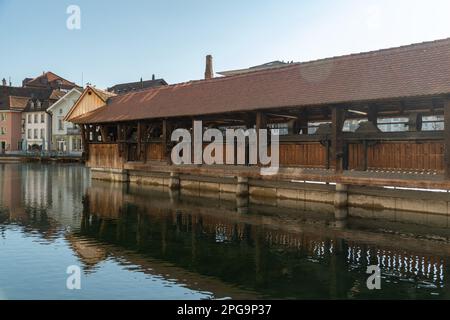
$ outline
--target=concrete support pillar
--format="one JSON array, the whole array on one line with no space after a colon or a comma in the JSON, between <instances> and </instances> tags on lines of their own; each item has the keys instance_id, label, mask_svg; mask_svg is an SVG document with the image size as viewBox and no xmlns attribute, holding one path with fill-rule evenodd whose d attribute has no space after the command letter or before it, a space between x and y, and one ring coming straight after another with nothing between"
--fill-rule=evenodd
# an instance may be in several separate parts
<instances>
[{"instance_id":1,"label":"concrete support pillar","mask_svg":"<svg viewBox=\"0 0 450 320\"><path fill-rule=\"evenodd\" d=\"M118 176L117 180L118 182L122 182L124 183L129 182L129 171L125 169L122 169Z\"/></svg>"},{"instance_id":2,"label":"concrete support pillar","mask_svg":"<svg viewBox=\"0 0 450 320\"><path fill-rule=\"evenodd\" d=\"M170 173L169 184L169 188L172 190L179 190L180 188L180 178L178 173L176 172L172 172Z\"/></svg>"},{"instance_id":3,"label":"concrete support pillar","mask_svg":"<svg viewBox=\"0 0 450 320\"><path fill-rule=\"evenodd\" d=\"M337 183L339 184L336 184L336 189L334 203L335 208L347 208L348 202L348 189L347 185L341 184Z\"/></svg>"},{"instance_id":4,"label":"concrete support pillar","mask_svg":"<svg viewBox=\"0 0 450 320\"><path fill-rule=\"evenodd\" d=\"M169 189L169 193L170 203L173 204L177 204L179 202L180 198L180 190L178 189Z\"/></svg>"},{"instance_id":5,"label":"concrete support pillar","mask_svg":"<svg viewBox=\"0 0 450 320\"><path fill-rule=\"evenodd\" d=\"M348 216L348 186L343 184L336 184L336 190L335 194L334 205L335 227L340 228L346 228L346 220Z\"/></svg>"},{"instance_id":6,"label":"concrete support pillar","mask_svg":"<svg viewBox=\"0 0 450 320\"><path fill-rule=\"evenodd\" d=\"M249 189L248 178L246 177L239 177L237 178L236 195L239 197L244 197L249 195Z\"/></svg>"},{"instance_id":7,"label":"concrete support pillar","mask_svg":"<svg viewBox=\"0 0 450 320\"><path fill-rule=\"evenodd\" d=\"M248 214L249 210L249 197L247 196L243 197L236 197L236 204L237 212L240 214Z\"/></svg>"}]
</instances>

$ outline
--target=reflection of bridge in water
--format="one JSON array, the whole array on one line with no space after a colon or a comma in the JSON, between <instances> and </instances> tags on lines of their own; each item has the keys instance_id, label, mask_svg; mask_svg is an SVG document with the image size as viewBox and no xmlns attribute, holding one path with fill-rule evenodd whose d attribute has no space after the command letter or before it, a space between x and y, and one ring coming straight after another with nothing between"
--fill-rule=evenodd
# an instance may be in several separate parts
<instances>
[{"instance_id":1,"label":"reflection of bridge in water","mask_svg":"<svg viewBox=\"0 0 450 320\"><path fill-rule=\"evenodd\" d=\"M82 222L81 235L146 254L152 258L167 261L187 270L219 278L227 283L242 284L243 288L259 291L264 295L273 296L272 288L268 284L275 281L288 287L293 297L312 297L303 288L305 283L315 282L318 297L341 297L352 295L359 296L365 293L366 266L376 264L380 266L386 283L395 284L382 291L397 292L402 283L438 291L448 286L450 248L447 234L440 234L441 241L427 239L427 230L415 237L407 225L383 225L383 232L366 228L371 222L364 219L366 225L362 227L350 219L346 228L333 225L333 218L328 215L319 220L310 219L308 214L286 210L281 216L270 214L266 207L250 207L247 214L238 213L235 203L226 201L213 202L205 199L182 197L178 194L169 195L141 188L133 190L122 185L117 186L96 182L88 191L85 200L85 216Z\"/></svg>"}]
</instances>

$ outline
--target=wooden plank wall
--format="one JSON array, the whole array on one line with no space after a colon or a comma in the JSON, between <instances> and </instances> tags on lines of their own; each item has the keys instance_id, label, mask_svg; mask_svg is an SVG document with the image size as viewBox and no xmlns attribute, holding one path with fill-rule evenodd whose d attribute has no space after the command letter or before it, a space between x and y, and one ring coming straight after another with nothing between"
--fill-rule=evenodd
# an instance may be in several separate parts
<instances>
[{"instance_id":1,"label":"wooden plank wall","mask_svg":"<svg viewBox=\"0 0 450 320\"><path fill-rule=\"evenodd\" d=\"M327 162L326 158L327 154L326 147L322 146L319 142L314 142L310 143L303 143L299 144L295 143L280 143L280 166L296 166L318 168L326 168Z\"/></svg>"},{"instance_id":2,"label":"wooden plank wall","mask_svg":"<svg viewBox=\"0 0 450 320\"><path fill-rule=\"evenodd\" d=\"M146 151L147 160L150 161L162 161L166 160L165 157L165 155L163 153L163 147L161 143L158 143L152 142L147 144Z\"/></svg>"},{"instance_id":3,"label":"wooden plank wall","mask_svg":"<svg viewBox=\"0 0 450 320\"><path fill-rule=\"evenodd\" d=\"M377 144L368 147L367 162L369 170L384 169L388 170L419 171L442 171L444 168L444 146L443 142L429 141L425 141L420 143L416 142L385 142ZM362 170L364 159L364 150L362 144L349 144L349 169L354 170Z\"/></svg>"},{"instance_id":4,"label":"wooden plank wall","mask_svg":"<svg viewBox=\"0 0 450 320\"><path fill-rule=\"evenodd\" d=\"M444 170L444 146L443 142L432 141L416 142L398 142L383 142L368 147L367 160L367 165L369 170L379 170L426 171L440 172ZM327 152L326 147L322 146L319 142L309 142L305 143L280 143L280 165L286 167L296 167L327 168ZM114 143L105 143L101 144L89 144L89 158L86 164L90 167L109 168L122 168L123 164L123 158L119 156L118 145ZM364 148L362 143L352 143L348 145L348 169L353 170L363 170L364 166ZM153 142L148 144L146 149L147 161L165 161L162 144ZM331 160L330 167L335 166ZM226 153L224 149L224 161Z\"/></svg>"},{"instance_id":5,"label":"wooden plank wall","mask_svg":"<svg viewBox=\"0 0 450 320\"><path fill-rule=\"evenodd\" d=\"M109 168L120 169L123 167L123 163L122 159L119 155L118 145L115 143L103 143L99 144L89 144L89 158L87 162L87 167L104 168Z\"/></svg>"}]
</instances>

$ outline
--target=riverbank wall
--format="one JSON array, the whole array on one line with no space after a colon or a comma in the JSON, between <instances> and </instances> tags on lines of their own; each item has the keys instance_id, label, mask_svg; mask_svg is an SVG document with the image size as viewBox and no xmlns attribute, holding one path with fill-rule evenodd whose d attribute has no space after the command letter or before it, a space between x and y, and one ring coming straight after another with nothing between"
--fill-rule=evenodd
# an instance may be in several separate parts
<instances>
[{"instance_id":1,"label":"riverbank wall","mask_svg":"<svg viewBox=\"0 0 450 320\"><path fill-rule=\"evenodd\" d=\"M224 176L185 174L177 172L154 172L123 169L91 168L91 175L92 179L120 182L136 185L147 185L160 186L168 190L179 190L187 195L203 197L240 198L256 204L292 208L302 208L306 210L317 210L334 213L337 219L344 219L348 216L363 217L394 220L401 216L403 220L414 223L447 227L450 213L450 194L444 190L434 191L388 187L372 187L331 183L321 183L309 181L267 180L256 178L237 177L232 175Z\"/></svg>"}]
</instances>

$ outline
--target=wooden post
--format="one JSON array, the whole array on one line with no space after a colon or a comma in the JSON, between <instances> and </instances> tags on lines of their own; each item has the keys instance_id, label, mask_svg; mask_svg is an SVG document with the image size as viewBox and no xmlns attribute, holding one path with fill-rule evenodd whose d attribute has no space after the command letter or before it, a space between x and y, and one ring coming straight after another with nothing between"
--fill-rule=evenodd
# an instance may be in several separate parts
<instances>
[{"instance_id":1,"label":"wooden post","mask_svg":"<svg viewBox=\"0 0 450 320\"><path fill-rule=\"evenodd\" d=\"M123 155L123 141L122 143L123 137L122 130L122 126L123 125L119 124L117 126L117 141L118 145L119 155L121 158Z\"/></svg>"},{"instance_id":2,"label":"wooden post","mask_svg":"<svg viewBox=\"0 0 450 320\"><path fill-rule=\"evenodd\" d=\"M195 154L195 128L195 120L196 119L192 118L191 125L191 164L194 164L195 162L195 158L194 160Z\"/></svg>"},{"instance_id":3,"label":"wooden post","mask_svg":"<svg viewBox=\"0 0 450 320\"><path fill-rule=\"evenodd\" d=\"M411 132L417 132L422 130L422 114L418 113L410 113L408 119L409 119L408 124L409 129L407 129Z\"/></svg>"},{"instance_id":4,"label":"wooden post","mask_svg":"<svg viewBox=\"0 0 450 320\"><path fill-rule=\"evenodd\" d=\"M294 119L287 121L288 129L288 134L291 135L297 135L299 131L298 128L298 120Z\"/></svg>"},{"instance_id":5,"label":"wooden post","mask_svg":"<svg viewBox=\"0 0 450 320\"><path fill-rule=\"evenodd\" d=\"M308 134L308 112L305 110L303 110L300 115L297 126L298 126L299 130L302 134Z\"/></svg>"},{"instance_id":6,"label":"wooden post","mask_svg":"<svg viewBox=\"0 0 450 320\"><path fill-rule=\"evenodd\" d=\"M325 143L326 147L326 168L327 170L330 169L330 140L327 139Z\"/></svg>"},{"instance_id":7,"label":"wooden post","mask_svg":"<svg viewBox=\"0 0 450 320\"><path fill-rule=\"evenodd\" d=\"M267 129L267 120L265 115L261 112L257 112L256 115L256 127L257 143L258 157L257 155L258 163L259 165L259 133L261 129Z\"/></svg>"},{"instance_id":8,"label":"wooden post","mask_svg":"<svg viewBox=\"0 0 450 320\"><path fill-rule=\"evenodd\" d=\"M170 156L171 156L169 151L168 144L169 134L170 136L168 120L164 119L162 122L162 133L161 138L162 150L162 154L163 160L167 161L168 164L172 163L171 162Z\"/></svg>"},{"instance_id":9,"label":"wooden post","mask_svg":"<svg viewBox=\"0 0 450 320\"><path fill-rule=\"evenodd\" d=\"M96 143L100 142L99 141L98 136L99 138L98 127L97 125L93 125L92 127L93 137L93 141Z\"/></svg>"},{"instance_id":10,"label":"wooden post","mask_svg":"<svg viewBox=\"0 0 450 320\"><path fill-rule=\"evenodd\" d=\"M336 106L332 108L332 140L331 142L333 150L332 155L335 162L335 173L342 173L344 169L344 146L343 135L342 130L345 119L345 114L346 110L340 106Z\"/></svg>"},{"instance_id":11,"label":"wooden post","mask_svg":"<svg viewBox=\"0 0 450 320\"><path fill-rule=\"evenodd\" d=\"M107 126L101 125L100 127L100 131L102 143L104 143L108 142L108 131L106 127Z\"/></svg>"},{"instance_id":12,"label":"wooden post","mask_svg":"<svg viewBox=\"0 0 450 320\"><path fill-rule=\"evenodd\" d=\"M367 171L368 169L368 141L365 139L364 138L363 145L363 171Z\"/></svg>"},{"instance_id":13,"label":"wooden post","mask_svg":"<svg viewBox=\"0 0 450 320\"><path fill-rule=\"evenodd\" d=\"M142 138L143 157L143 162L146 163L147 161L147 152L148 144L149 126L148 122L144 122L142 126L143 126L142 130L143 133L141 138Z\"/></svg>"},{"instance_id":14,"label":"wooden post","mask_svg":"<svg viewBox=\"0 0 450 320\"><path fill-rule=\"evenodd\" d=\"M80 125L81 132L82 150L82 156L84 160L88 160L89 152L89 147L86 136L86 130L85 125Z\"/></svg>"},{"instance_id":15,"label":"wooden post","mask_svg":"<svg viewBox=\"0 0 450 320\"><path fill-rule=\"evenodd\" d=\"M446 98L444 101L444 165L445 177L446 179L450 179L450 98Z\"/></svg>"},{"instance_id":16,"label":"wooden post","mask_svg":"<svg viewBox=\"0 0 450 320\"><path fill-rule=\"evenodd\" d=\"M376 128L377 126L378 110L376 106L374 105L369 105L368 112L368 121L373 123Z\"/></svg>"},{"instance_id":17,"label":"wooden post","mask_svg":"<svg viewBox=\"0 0 450 320\"><path fill-rule=\"evenodd\" d=\"M266 129L267 127L266 119L265 115L261 112L257 112L256 115L256 129L258 133L260 129Z\"/></svg>"},{"instance_id":18,"label":"wooden post","mask_svg":"<svg viewBox=\"0 0 450 320\"><path fill-rule=\"evenodd\" d=\"M138 121L137 126L137 159L138 161L142 160L142 153L143 149L142 144L142 125L141 121Z\"/></svg>"}]
</instances>

